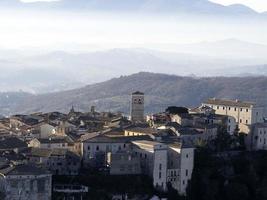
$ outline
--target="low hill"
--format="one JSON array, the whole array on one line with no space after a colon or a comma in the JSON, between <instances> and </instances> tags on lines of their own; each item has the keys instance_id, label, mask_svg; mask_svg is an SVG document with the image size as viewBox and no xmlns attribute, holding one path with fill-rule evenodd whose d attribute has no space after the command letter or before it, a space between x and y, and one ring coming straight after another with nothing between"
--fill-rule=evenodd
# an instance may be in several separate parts
<instances>
[{"instance_id":1,"label":"low hill","mask_svg":"<svg viewBox=\"0 0 267 200\"><path fill-rule=\"evenodd\" d=\"M123 76L106 81L101 83L89 85L82 88L61 92L30 96L26 96L10 109L10 113L23 113L45 111L60 111L67 112L72 105L78 110L85 111L89 110L90 106L95 105L97 110L106 111L121 111L127 113L129 112L130 94L134 91L139 90L145 93L146 97L145 106L147 113L161 111L170 105L183 106L197 106L204 100L211 97L235 99L254 101L261 105L267 104L267 77L214 77L206 78L184 77L171 75L150 73L146 72L141 72L128 76Z\"/></svg>"}]
</instances>

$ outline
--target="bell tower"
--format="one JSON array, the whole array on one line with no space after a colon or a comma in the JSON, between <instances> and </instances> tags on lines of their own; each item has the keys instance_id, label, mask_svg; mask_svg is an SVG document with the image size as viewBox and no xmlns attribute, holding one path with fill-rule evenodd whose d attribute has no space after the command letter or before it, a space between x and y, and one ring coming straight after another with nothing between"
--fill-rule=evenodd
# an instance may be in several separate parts
<instances>
[{"instance_id":1,"label":"bell tower","mask_svg":"<svg viewBox=\"0 0 267 200\"><path fill-rule=\"evenodd\" d=\"M143 120L144 122L144 93L140 92L141 91L137 91L133 93L132 92L131 99L131 108L130 112L131 116L131 121L137 122L138 121L142 122Z\"/></svg>"}]
</instances>

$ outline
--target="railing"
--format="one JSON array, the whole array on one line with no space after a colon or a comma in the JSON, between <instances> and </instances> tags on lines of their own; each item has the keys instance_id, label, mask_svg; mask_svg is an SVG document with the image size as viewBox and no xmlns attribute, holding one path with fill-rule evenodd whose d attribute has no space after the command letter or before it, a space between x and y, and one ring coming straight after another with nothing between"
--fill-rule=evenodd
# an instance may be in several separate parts
<instances>
[{"instance_id":1,"label":"railing","mask_svg":"<svg viewBox=\"0 0 267 200\"><path fill-rule=\"evenodd\" d=\"M55 192L68 193L87 193L88 191L88 187L81 185L56 185L53 187L53 191Z\"/></svg>"}]
</instances>

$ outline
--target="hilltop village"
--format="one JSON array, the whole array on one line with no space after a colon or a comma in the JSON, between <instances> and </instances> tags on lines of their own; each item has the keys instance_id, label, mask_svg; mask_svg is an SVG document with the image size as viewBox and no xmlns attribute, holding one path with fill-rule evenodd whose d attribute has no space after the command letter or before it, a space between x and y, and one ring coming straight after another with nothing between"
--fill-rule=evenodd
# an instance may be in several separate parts
<instances>
[{"instance_id":1,"label":"hilltop village","mask_svg":"<svg viewBox=\"0 0 267 200\"><path fill-rule=\"evenodd\" d=\"M237 155L247 152L255 152L267 149L267 119L264 115L264 107L258 107L255 103L236 100L218 99L214 98L208 99L196 108L174 107L168 107L164 112L145 115L145 94L138 91L131 94L130 101L131 107L130 116L126 116L122 113L98 112L96 107L92 106L89 112L77 112L73 106L68 113L51 112L47 113L36 113L25 115L16 115L0 119L0 199L15 200L88 199L158 199L162 198L175 199L183 198L190 195L195 181L191 179L197 172L199 164L198 152L202 149L208 149L222 158L226 155ZM223 177L229 182L231 174L228 169Z\"/></svg>"}]
</instances>

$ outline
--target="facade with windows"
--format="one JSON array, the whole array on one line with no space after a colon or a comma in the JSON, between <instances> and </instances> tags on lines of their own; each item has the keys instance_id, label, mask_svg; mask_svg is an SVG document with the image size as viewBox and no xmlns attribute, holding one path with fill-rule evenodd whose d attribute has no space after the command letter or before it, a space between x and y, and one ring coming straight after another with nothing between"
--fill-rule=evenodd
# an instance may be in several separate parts
<instances>
[{"instance_id":1,"label":"facade with windows","mask_svg":"<svg viewBox=\"0 0 267 200\"><path fill-rule=\"evenodd\" d=\"M264 108L262 107L258 107L255 103L251 102L247 102L236 100L228 100L212 98L213 99L209 99L203 103L202 102L202 106L208 106L215 110L216 115L217 114L224 115L234 117L238 126L239 132L243 132L248 134L250 130L250 125L257 123L263 123L264 121Z\"/></svg>"},{"instance_id":2,"label":"facade with windows","mask_svg":"<svg viewBox=\"0 0 267 200\"><path fill-rule=\"evenodd\" d=\"M162 143L151 141L133 141L132 143L133 145L132 150L135 155L140 157L141 167L142 173L149 175L153 178L153 184L156 189L164 191L168 190L168 183L182 195L186 194L186 190L188 182L191 178L194 164L194 148L190 147L184 147L179 143L174 143L170 144Z\"/></svg>"},{"instance_id":3,"label":"facade with windows","mask_svg":"<svg viewBox=\"0 0 267 200\"><path fill-rule=\"evenodd\" d=\"M248 149L255 150L267 150L267 123L257 123L259 124L254 124L252 128L252 133L246 137L246 145L250 148Z\"/></svg>"},{"instance_id":4,"label":"facade with windows","mask_svg":"<svg viewBox=\"0 0 267 200\"><path fill-rule=\"evenodd\" d=\"M131 120L137 122L137 121L141 122L144 121L144 93L138 91L133 93L132 92L131 107L130 113L131 115Z\"/></svg>"},{"instance_id":5,"label":"facade with windows","mask_svg":"<svg viewBox=\"0 0 267 200\"><path fill-rule=\"evenodd\" d=\"M113 153L116 153L120 151L127 151L129 148L129 142L127 142L127 137L123 138L114 138L103 135L100 135L83 141L83 163L88 166L103 167L108 165L109 155Z\"/></svg>"},{"instance_id":6,"label":"facade with windows","mask_svg":"<svg viewBox=\"0 0 267 200\"><path fill-rule=\"evenodd\" d=\"M52 180L52 175L47 171L39 168L33 165L17 165L15 166L11 166L5 169L0 169L1 177L1 182L4 182L5 187L4 189L5 199L8 200L51 200Z\"/></svg>"}]
</instances>

